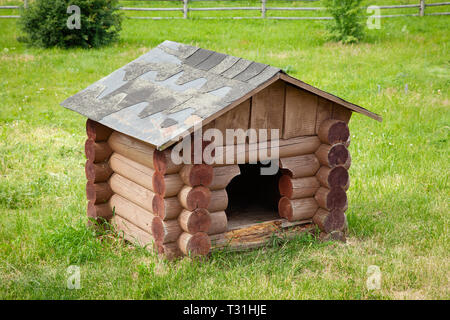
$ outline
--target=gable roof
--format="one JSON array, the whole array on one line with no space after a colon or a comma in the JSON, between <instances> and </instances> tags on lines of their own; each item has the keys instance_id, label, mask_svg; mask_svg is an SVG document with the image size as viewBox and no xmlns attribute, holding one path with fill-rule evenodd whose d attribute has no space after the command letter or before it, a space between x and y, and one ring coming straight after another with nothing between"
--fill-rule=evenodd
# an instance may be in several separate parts
<instances>
[{"instance_id":1,"label":"gable roof","mask_svg":"<svg viewBox=\"0 0 450 320\"><path fill-rule=\"evenodd\" d=\"M166 148L191 131L195 125L211 121L270 84L280 79L324 97L352 110L364 114L377 120L382 120L379 116L363 108L306 84L287 75L279 69L271 66L200 48L170 41L164 41L152 50L62 102L61 105L116 130L148 143L161 150Z\"/></svg>"}]
</instances>

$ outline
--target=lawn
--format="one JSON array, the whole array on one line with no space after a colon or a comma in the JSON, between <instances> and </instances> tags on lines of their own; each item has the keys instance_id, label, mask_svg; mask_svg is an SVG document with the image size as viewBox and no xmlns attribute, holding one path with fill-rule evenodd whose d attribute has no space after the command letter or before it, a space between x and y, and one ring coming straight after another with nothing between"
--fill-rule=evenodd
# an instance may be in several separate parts
<instances>
[{"instance_id":1,"label":"lawn","mask_svg":"<svg viewBox=\"0 0 450 320\"><path fill-rule=\"evenodd\" d=\"M153 21L125 20L119 43L109 47L92 50L31 49L16 41L20 33L14 19L0 19L0 249L0 299L320 299L449 299L449 153L450 21L447 16L419 18L411 17L382 20L381 30L370 30L362 44L348 46L326 42L324 25L322 21L199 20ZM280 67L306 82L333 93L382 115L384 121L380 123L358 114L353 115L351 122L352 184L349 190L349 235L347 244L318 242L309 236L240 254L221 252L202 262L186 258L175 262L163 261L144 249L131 246L112 234L98 235L86 227L86 212L84 162L85 118L59 106L60 102L142 54L165 39L188 43ZM69 290L66 286L68 265L79 265L81 272L81 290ZM382 276L381 289L368 291L366 284L369 265L379 266Z\"/></svg>"}]
</instances>

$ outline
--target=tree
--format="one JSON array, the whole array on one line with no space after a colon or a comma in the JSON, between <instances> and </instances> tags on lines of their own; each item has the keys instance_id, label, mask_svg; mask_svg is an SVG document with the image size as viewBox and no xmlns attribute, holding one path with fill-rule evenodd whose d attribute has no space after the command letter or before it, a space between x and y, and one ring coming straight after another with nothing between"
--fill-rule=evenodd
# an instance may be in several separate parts
<instances>
[{"instance_id":1,"label":"tree","mask_svg":"<svg viewBox=\"0 0 450 320\"><path fill-rule=\"evenodd\" d=\"M108 44L116 40L121 29L122 16L118 12L118 0L36 0L30 4L28 9L23 9L20 24L25 36L20 39L32 45L42 47L50 47L57 46L66 48L71 47L83 47L87 48L96 47Z\"/></svg>"}]
</instances>

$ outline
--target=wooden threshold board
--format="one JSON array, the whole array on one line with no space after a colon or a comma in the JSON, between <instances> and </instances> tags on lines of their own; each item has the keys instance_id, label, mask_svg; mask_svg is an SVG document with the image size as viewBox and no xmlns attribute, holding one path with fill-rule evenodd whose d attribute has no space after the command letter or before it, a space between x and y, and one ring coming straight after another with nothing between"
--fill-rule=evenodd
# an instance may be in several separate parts
<instances>
[{"instance_id":1,"label":"wooden threshold board","mask_svg":"<svg viewBox=\"0 0 450 320\"><path fill-rule=\"evenodd\" d=\"M257 248L268 244L274 235L283 238L291 238L303 233L310 232L316 228L310 220L306 220L290 222L283 218L280 218L276 212L266 211L259 211L257 212L251 212L233 213L228 222L228 230L227 232L210 236L212 244L211 250L226 249L232 251L239 251Z\"/></svg>"}]
</instances>

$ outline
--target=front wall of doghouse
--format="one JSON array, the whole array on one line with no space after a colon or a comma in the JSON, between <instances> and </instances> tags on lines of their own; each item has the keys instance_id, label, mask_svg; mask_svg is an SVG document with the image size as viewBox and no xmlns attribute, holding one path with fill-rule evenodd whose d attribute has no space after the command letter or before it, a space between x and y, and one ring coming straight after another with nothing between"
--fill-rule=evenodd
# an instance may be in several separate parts
<instances>
[{"instance_id":1,"label":"front wall of doghouse","mask_svg":"<svg viewBox=\"0 0 450 320\"><path fill-rule=\"evenodd\" d=\"M208 253L211 247L211 241L225 241L233 234L228 232L225 212L228 202L228 197L225 189L232 178L240 172L237 165L216 166L183 164L178 166L172 162L170 155L172 148L161 151L155 150L153 146L88 120L87 127L86 155L88 159L86 165L88 208L88 216L94 218L110 218L118 231L129 241L156 248L161 253L170 258L191 253L203 255ZM287 176L289 192L284 201L292 209L288 219L295 222L313 219L322 231L337 239L343 229L344 212L347 207L345 192L337 192L328 178L333 168L339 166L347 170L350 165L350 157L343 163L329 161L333 148L340 148L345 154L349 141L338 143L338 147L321 140L317 134L324 121L333 118L348 122L351 112L340 106L278 81L207 125L218 128L221 132L227 129L281 129L280 152L281 167ZM210 183L203 173L200 178L195 176L198 172L212 172ZM299 188L308 187L308 192L299 191ZM337 186L346 190L348 186ZM263 241L254 244L263 245Z\"/></svg>"}]
</instances>

